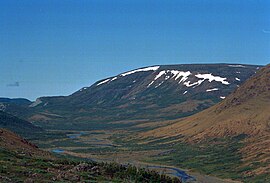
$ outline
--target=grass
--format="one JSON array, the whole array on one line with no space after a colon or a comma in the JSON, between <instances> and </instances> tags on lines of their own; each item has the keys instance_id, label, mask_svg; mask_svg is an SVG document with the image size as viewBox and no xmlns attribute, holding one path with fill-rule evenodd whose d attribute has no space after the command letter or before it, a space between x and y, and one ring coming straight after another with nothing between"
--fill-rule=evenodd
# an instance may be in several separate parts
<instances>
[{"instance_id":1,"label":"grass","mask_svg":"<svg viewBox=\"0 0 270 183\"><path fill-rule=\"evenodd\" d=\"M255 162L250 166L243 166L242 157L238 150L244 145L240 142L247 137L242 135L229 139L216 139L206 142L198 144L172 143L168 143L176 139L181 139L181 136L177 137L164 138L160 139L143 139L151 142L144 145L140 144L140 140L133 138L129 138L136 135L136 133L126 132L128 133L114 133L109 137L105 137L118 147L107 147L83 143L80 138L70 139L65 136L71 132L60 132L49 132L53 134L51 139L49 133L47 138L41 142L42 148L43 147L55 147L59 146L63 147L71 147L71 151L76 153L91 154L102 154L110 157L110 154L116 153L119 155L132 152L159 150L168 153L159 153L159 156L153 156L149 153L140 159L150 163L155 163L174 166L180 168L189 169L206 174L216 176L222 178L226 178L238 180L242 180L246 182L261 182L262 179L265 182L269 181L270 175L248 176L244 173L256 168L266 166L259 162ZM84 135L84 138L95 138L99 135L102 135L102 132L91 132ZM57 141L47 144L42 144L42 143L53 139Z\"/></svg>"},{"instance_id":2,"label":"grass","mask_svg":"<svg viewBox=\"0 0 270 183\"><path fill-rule=\"evenodd\" d=\"M263 165L259 162L255 163L253 167L243 166L242 157L238 150L244 145L236 139L216 139L211 141L198 144L190 144L180 143L174 146L174 150L169 154L162 155L157 157L148 158L147 162L156 163L161 163L186 169L190 169L199 172L203 174L211 175L226 179L241 180L245 182L266 182L270 180L270 175L250 176L246 176L244 172L254 169L255 166L260 167Z\"/></svg>"},{"instance_id":3,"label":"grass","mask_svg":"<svg viewBox=\"0 0 270 183\"><path fill-rule=\"evenodd\" d=\"M0 148L0 182L23 182L27 180L36 182L80 182L78 181L87 182L154 182L152 183L159 182L180 182L179 180L163 175L161 175L156 172L134 167L135 166L124 166L119 164L113 163L99 163L88 161L84 161L68 157L68 159L54 159L56 160L35 157L23 156L16 154L15 152L7 151L4 149Z\"/></svg>"}]
</instances>

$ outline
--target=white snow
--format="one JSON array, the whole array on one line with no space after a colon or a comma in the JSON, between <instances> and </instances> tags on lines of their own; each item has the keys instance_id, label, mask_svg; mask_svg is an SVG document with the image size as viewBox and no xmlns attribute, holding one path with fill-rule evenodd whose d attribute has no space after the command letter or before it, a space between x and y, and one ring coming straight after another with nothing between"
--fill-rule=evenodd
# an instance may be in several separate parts
<instances>
[{"instance_id":1,"label":"white snow","mask_svg":"<svg viewBox=\"0 0 270 183\"><path fill-rule=\"evenodd\" d=\"M227 97L223 96L220 96L221 99L225 99Z\"/></svg>"},{"instance_id":2,"label":"white snow","mask_svg":"<svg viewBox=\"0 0 270 183\"><path fill-rule=\"evenodd\" d=\"M167 80L171 77L169 76L167 76L166 75L165 80Z\"/></svg>"},{"instance_id":3,"label":"white snow","mask_svg":"<svg viewBox=\"0 0 270 183\"><path fill-rule=\"evenodd\" d=\"M236 77L235 80L240 81L240 79Z\"/></svg>"},{"instance_id":4,"label":"white snow","mask_svg":"<svg viewBox=\"0 0 270 183\"><path fill-rule=\"evenodd\" d=\"M121 74L121 76L125 76L136 73L137 72L143 72L150 71L154 71L158 70L160 66L151 66L153 67L148 67L134 70Z\"/></svg>"},{"instance_id":5,"label":"white snow","mask_svg":"<svg viewBox=\"0 0 270 183\"><path fill-rule=\"evenodd\" d=\"M227 65L230 67L243 67L244 68L246 66L240 65Z\"/></svg>"},{"instance_id":6,"label":"white snow","mask_svg":"<svg viewBox=\"0 0 270 183\"><path fill-rule=\"evenodd\" d=\"M217 88L212 88L214 89L207 89L206 92L216 91L220 89Z\"/></svg>"},{"instance_id":7,"label":"white snow","mask_svg":"<svg viewBox=\"0 0 270 183\"><path fill-rule=\"evenodd\" d=\"M156 86L154 87L156 88L163 84L165 82L163 81Z\"/></svg>"},{"instance_id":8,"label":"white snow","mask_svg":"<svg viewBox=\"0 0 270 183\"><path fill-rule=\"evenodd\" d=\"M179 79L181 77L182 75L182 77L179 83L181 83L183 81L187 80L189 75L191 75L191 72L189 71L186 72L182 71L173 70L169 71L174 75L172 78L176 77L175 78L175 80Z\"/></svg>"},{"instance_id":9,"label":"white snow","mask_svg":"<svg viewBox=\"0 0 270 183\"><path fill-rule=\"evenodd\" d=\"M178 82L181 83L183 81L187 80L189 75L191 75L191 72L190 71L186 71L185 73L185 71L171 70L163 70L159 72L156 76L153 81L151 81L149 85L148 86L148 87L152 85L155 81L156 80L160 78L161 76L165 75L165 80L168 80L169 78L173 78L176 80L180 78L181 77L182 77L180 81ZM172 75L166 75L169 73L173 75L172 77L170 76Z\"/></svg>"},{"instance_id":10,"label":"white snow","mask_svg":"<svg viewBox=\"0 0 270 183\"><path fill-rule=\"evenodd\" d=\"M184 95L188 92L186 91L182 93L184 94L182 95Z\"/></svg>"},{"instance_id":11,"label":"white snow","mask_svg":"<svg viewBox=\"0 0 270 183\"><path fill-rule=\"evenodd\" d=\"M83 87L83 88L79 90L80 92L86 89L87 89L87 87Z\"/></svg>"},{"instance_id":12,"label":"white snow","mask_svg":"<svg viewBox=\"0 0 270 183\"><path fill-rule=\"evenodd\" d=\"M151 86L154 82L155 81L150 81L152 82L148 84L147 88Z\"/></svg>"},{"instance_id":13,"label":"white snow","mask_svg":"<svg viewBox=\"0 0 270 183\"><path fill-rule=\"evenodd\" d=\"M166 71L160 71L158 75L155 75L157 76L153 79L156 80L166 73Z\"/></svg>"},{"instance_id":14,"label":"white snow","mask_svg":"<svg viewBox=\"0 0 270 183\"><path fill-rule=\"evenodd\" d=\"M97 86L101 85L111 80L109 79L107 79L101 82L96 85Z\"/></svg>"},{"instance_id":15,"label":"white snow","mask_svg":"<svg viewBox=\"0 0 270 183\"><path fill-rule=\"evenodd\" d=\"M110 80L113 81L117 79L117 77L115 77Z\"/></svg>"},{"instance_id":16,"label":"white snow","mask_svg":"<svg viewBox=\"0 0 270 183\"><path fill-rule=\"evenodd\" d=\"M190 87L195 86L193 87L198 86L205 80L198 80L198 81L191 84L190 81L184 82L184 85L188 87Z\"/></svg>"},{"instance_id":17,"label":"white snow","mask_svg":"<svg viewBox=\"0 0 270 183\"><path fill-rule=\"evenodd\" d=\"M204 80L208 80L210 82L214 81L221 82L221 83L226 85L231 84L227 81L225 80L228 78L223 78L218 76L214 76L211 74L199 74L195 75L196 77Z\"/></svg>"}]
</instances>

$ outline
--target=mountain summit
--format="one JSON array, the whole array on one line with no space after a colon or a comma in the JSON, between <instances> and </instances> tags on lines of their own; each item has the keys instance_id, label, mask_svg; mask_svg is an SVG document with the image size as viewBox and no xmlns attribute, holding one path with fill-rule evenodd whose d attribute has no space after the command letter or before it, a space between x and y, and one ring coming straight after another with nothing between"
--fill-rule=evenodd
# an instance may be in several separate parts
<instances>
[{"instance_id":1,"label":"mountain summit","mask_svg":"<svg viewBox=\"0 0 270 183\"><path fill-rule=\"evenodd\" d=\"M169 65L145 67L122 73L118 75L98 81L91 86L83 88L69 96L63 97L42 97L30 105L31 110L39 113L39 115L31 116L28 119L32 121L38 121L42 120L53 121L53 120L64 121L67 119L77 124L83 122L92 121L101 122L107 122L129 120L154 120L175 119L193 114L209 107L222 100L249 78L261 67L261 66L232 64L187 64L185 65ZM65 116L64 120L59 116Z\"/></svg>"}]
</instances>

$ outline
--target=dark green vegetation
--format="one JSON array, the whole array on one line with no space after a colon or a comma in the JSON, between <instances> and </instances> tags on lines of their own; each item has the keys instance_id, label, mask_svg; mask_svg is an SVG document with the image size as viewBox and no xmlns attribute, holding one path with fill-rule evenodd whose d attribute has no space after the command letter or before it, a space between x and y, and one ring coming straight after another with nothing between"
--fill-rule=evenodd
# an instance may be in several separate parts
<instances>
[{"instance_id":1,"label":"dark green vegetation","mask_svg":"<svg viewBox=\"0 0 270 183\"><path fill-rule=\"evenodd\" d=\"M0 103L14 104L21 105L30 105L32 102L30 100L22 98L16 98L12 99L8 98L0 98Z\"/></svg>"},{"instance_id":2,"label":"dark green vegetation","mask_svg":"<svg viewBox=\"0 0 270 183\"><path fill-rule=\"evenodd\" d=\"M18 118L14 116L1 111L0 112L0 128L5 128L13 131L21 135L26 135L30 133L32 134L34 132L41 132L42 130L41 128L34 125L29 122Z\"/></svg>"},{"instance_id":3,"label":"dark green vegetation","mask_svg":"<svg viewBox=\"0 0 270 183\"><path fill-rule=\"evenodd\" d=\"M138 157L134 157L130 156L130 162L134 162L139 161L151 164L164 165L183 168L184 169L189 169L203 174L215 176L226 179L240 180L246 182L266 182L270 180L270 176L266 174L258 175L248 174L249 171L260 167L268 166L266 161L265 164L259 162L253 162L251 166L242 161L243 155L238 151L245 145L243 141L246 137L246 135L240 135L233 138L219 138L195 144L189 144L181 142L171 142L175 139L182 139L181 135L178 137L172 137L160 139L149 138L142 141L133 137L137 134L133 132L121 133L123 134L117 133L109 137L113 145L99 145L99 138L94 144L83 143L80 138L89 138L88 142L93 141L91 138L96 139L94 135L101 135L104 133L91 133L80 136L82 137L71 139L61 135L66 134L70 134L70 132L61 133L63 134L58 136L59 141L40 146L48 148L57 147L66 148L71 152L88 155L90 157L93 155L99 155L94 157L102 160L104 158L110 161L112 161L123 158L123 163L125 156L129 154L134 154L142 152L149 152L146 154L144 153ZM159 153L150 153L158 149ZM149 142L145 144L140 144L145 141Z\"/></svg>"},{"instance_id":4,"label":"dark green vegetation","mask_svg":"<svg viewBox=\"0 0 270 183\"><path fill-rule=\"evenodd\" d=\"M146 139L152 142L142 145L141 143L139 146L140 141L136 140L123 141L121 138L116 141L129 149L128 151L136 151L134 150L149 151L157 149L164 151L157 155L151 156L143 160L149 163L160 164L169 166L180 167L184 169L188 169L208 175L211 175L226 179L240 180L244 182L253 183L262 183L270 181L270 175L266 174L256 175L248 174L248 171L261 167L267 166L269 162L261 163L263 162L253 162L251 166L246 164L242 161L243 155L239 151L245 144L241 140L245 139L245 135L241 135L234 138L228 138L218 139L218 138L203 142L194 144L190 144L179 142L171 142L174 138L154 139Z\"/></svg>"},{"instance_id":5,"label":"dark green vegetation","mask_svg":"<svg viewBox=\"0 0 270 183\"><path fill-rule=\"evenodd\" d=\"M0 147L0 182L21 182L25 181L44 182L76 182L80 181L87 182L133 182L176 182L174 183L180 182L178 179L169 177L164 175L161 175L154 171L151 171L129 165L125 166L114 163L108 163L84 162L74 159L61 159L51 160L43 158L36 158L24 156L19 155L5 150Z\"/></svg>"},{"instance_id":6,"label":"dark green vegetation","mask_svg":"<svg viewBox=\"0 0 270 183\"><path fill-rule=\"evenodd\" d=\"M87 182L172 182L181 182L176 178L172 178L168 176L157 173L157 172L135 167L131 165L122 165L115 163L99 163L84 159L75 158L70 156L62 156L58 158L47 152L40 150L34 145L23 139L14 133L4 129L0 129L0 182L8 182L12 183L17 182Z\"/></svg>"}]
</instances>

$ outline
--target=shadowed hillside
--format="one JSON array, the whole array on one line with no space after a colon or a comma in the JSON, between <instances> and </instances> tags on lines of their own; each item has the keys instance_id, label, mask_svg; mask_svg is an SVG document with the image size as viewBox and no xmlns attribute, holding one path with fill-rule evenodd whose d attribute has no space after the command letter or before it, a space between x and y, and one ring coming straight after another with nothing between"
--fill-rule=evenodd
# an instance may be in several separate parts
<instances>
[{"instance_id":1,"label":"shadowed hillside","mask_svg":"<svg viewBox=\"0 0 270 183\"><path fill-rule=\"evenodd\" d=\"M42 130L42 128L36 126L29 122L18 118L14 116L4 112L0 111L0 128L5 128L10 130L19 134L26 134L37 132L41 132Z\"/></svg>"}]
</instances>

